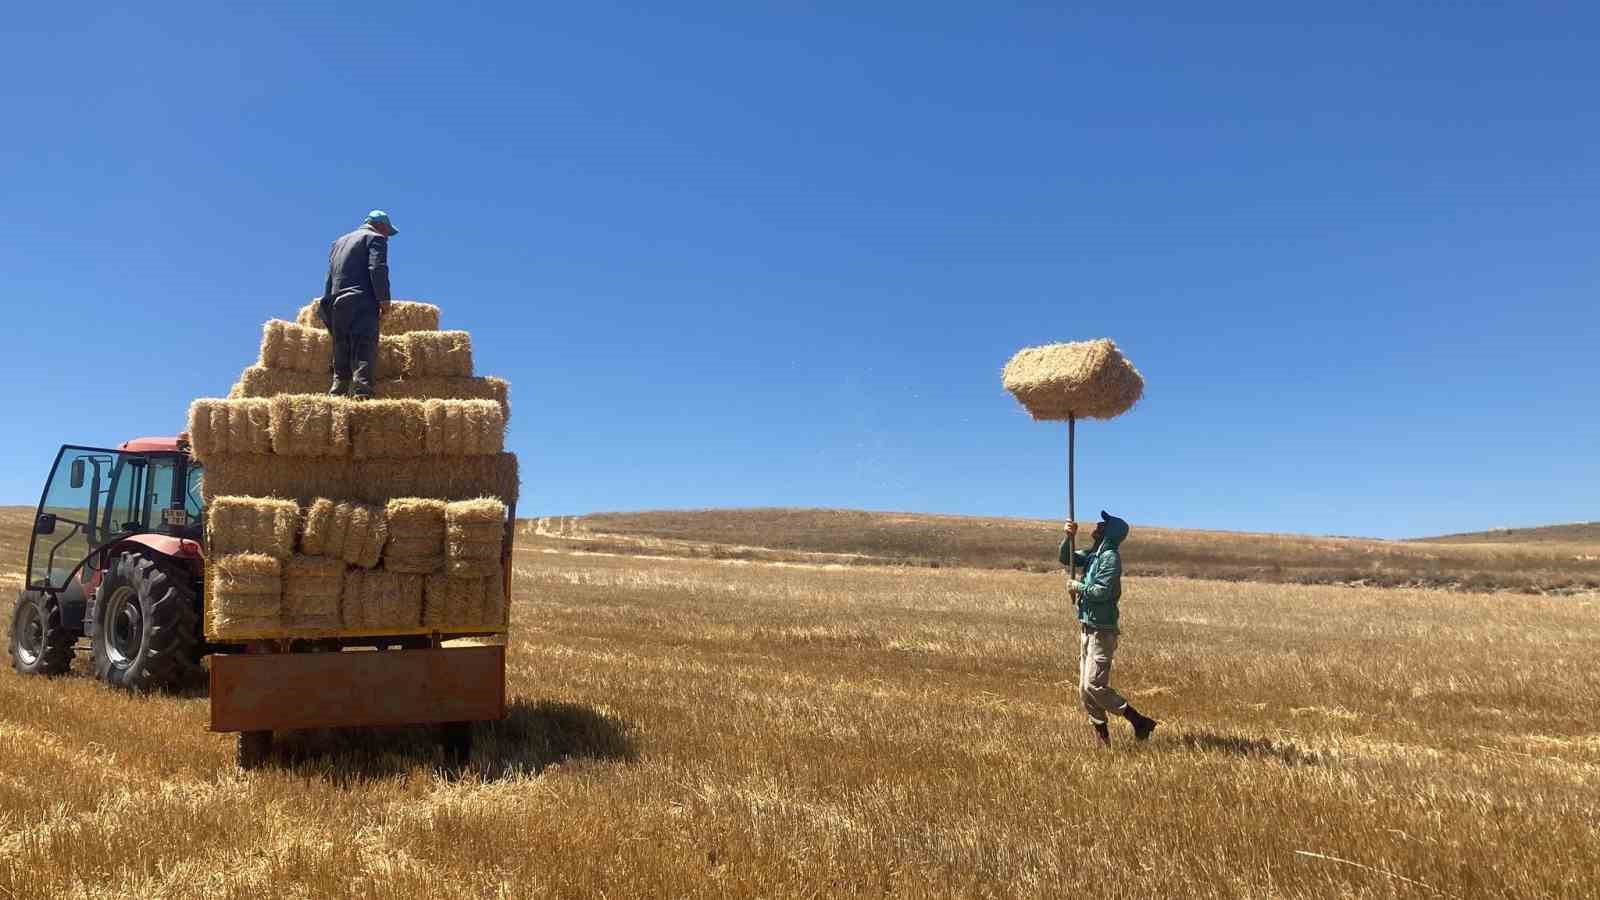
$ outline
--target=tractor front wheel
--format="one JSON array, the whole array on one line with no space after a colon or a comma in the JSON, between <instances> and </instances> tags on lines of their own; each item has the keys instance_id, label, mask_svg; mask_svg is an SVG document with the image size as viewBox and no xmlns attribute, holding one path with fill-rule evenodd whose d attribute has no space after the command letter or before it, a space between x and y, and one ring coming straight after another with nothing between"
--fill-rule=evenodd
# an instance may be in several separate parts
<instances>
[{"instance_id":1,"label":"tractor front wheel","mask_svg":"<svg viewBox=\"0 0 1600 900\"><path fill-rule=\"evenodd\" d=\"M9 649L13 667L18 673L37 675L58 675L68 671L73 657L76 635L63 626L59 602L53 594L37 591L24 591L18 595L13 616Z\"/></svg>"},{"instance_id":2,"label":"tractor front wheel","mask_svg":"<svg viewBox=\"0 0 1600 900\"><path fill-rule=\"evenodd\" d=\"M135 690L161 689L178 686L192 673L199 639L195 597L188 573L171 568L156 559L135 551L121 554L101 589L97 628L92 644L95 675L109 684Z\"/></svg>"}]
</instances>

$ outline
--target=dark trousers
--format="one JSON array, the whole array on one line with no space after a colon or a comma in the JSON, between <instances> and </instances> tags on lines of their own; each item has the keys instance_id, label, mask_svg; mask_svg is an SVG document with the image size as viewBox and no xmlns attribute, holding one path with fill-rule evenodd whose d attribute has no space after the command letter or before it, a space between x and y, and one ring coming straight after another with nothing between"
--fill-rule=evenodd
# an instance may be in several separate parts
<instances>
[{"instance_id":1,"label":"dark trousers","mask_svg":"<svg viewBox=\"0 0 1600 900\"><path fill-rule=\"evenodd\" d=\"M331 394L371 397L377 376L376 363L379 341L379 316L377 302L363 293L336 297L325 314L333 342L333 363L334 381L330 390Z\"/></svg>"}]
</instances>

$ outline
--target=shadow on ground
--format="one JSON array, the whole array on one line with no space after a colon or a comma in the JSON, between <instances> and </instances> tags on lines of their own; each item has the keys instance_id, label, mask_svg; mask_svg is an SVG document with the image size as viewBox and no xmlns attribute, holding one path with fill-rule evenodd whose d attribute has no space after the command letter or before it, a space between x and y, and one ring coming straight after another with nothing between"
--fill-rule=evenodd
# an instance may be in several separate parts
<instances>
[{"instance_id":1,"label":"shadow on ground","mask_svg":"<svg viewBox=\"0 0 1600 900\"><path fill-rule=\"evenodd\" d=\"M1303 748L1293 742L1201 731L1183 733L1178 736L1180 742L1188 749L1201 752L1224 754L1279 763L1290 766L1325 766L1331 764L1331 760L1323 753Z\"/></svg>"},{"instance_id":2,"label":"shadow on ground","mask_svg":"<svg viewBox=\"0 0 1600 900\"><path fill-rule=\"evenodd\" d=\"M576 760L631 763L638 759L635 730L629 723L585 705L552 701L515 700L508 706L506 719L500 722L478 722L472 726L473 746L469 763L465 767L453 766L447 759L438 727L419 726L400 728L340 729L277 733L268 767L289 768L341 782L395 776L431 769L444 771L451 775L492 780L537 773L550 766Z\"/></svg>"}]
</instances>

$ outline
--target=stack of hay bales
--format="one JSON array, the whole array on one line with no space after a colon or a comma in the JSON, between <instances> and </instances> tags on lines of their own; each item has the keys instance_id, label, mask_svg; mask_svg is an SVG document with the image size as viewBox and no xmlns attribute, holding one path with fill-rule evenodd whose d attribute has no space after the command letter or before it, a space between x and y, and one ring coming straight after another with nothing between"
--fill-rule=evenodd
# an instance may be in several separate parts
<instances>
[{"instance_id":1,"label":"stack of hay bales","mask_svg":"<svg viewBox=\"0 0 1600 900\"><path fill-rule=\"evenodd\" d=\"M325 395L331 381L332 340L312 305L300 310L297 322L267 322L257 362L246 369L226 399L197 399L190 408L189 432L193 455L205 466L203 490L207 504L206 636L218 641L343 635L505 631L508 611L505 569L518 486L517 458L503 449L510 402L506 381L474 375L470 334L441 330L438 306L401 301L382 320L375 400L360 402Z\"/></svg>"}]
</instances>

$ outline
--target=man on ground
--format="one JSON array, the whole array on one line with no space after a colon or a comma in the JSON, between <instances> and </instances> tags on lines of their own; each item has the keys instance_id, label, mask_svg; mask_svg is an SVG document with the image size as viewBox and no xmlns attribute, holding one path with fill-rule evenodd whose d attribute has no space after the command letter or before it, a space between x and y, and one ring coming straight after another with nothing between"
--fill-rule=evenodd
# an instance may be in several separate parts
<instances>
[{"instance_id":1,"label":"man on ground","mask_svg":"<svg viewBox=\"0 0 1600 900\"><path fill-rule=\"evenodd\" d=\"M1082 580L1069 582L1069 592L1076 603L1080 627L1080 700L1101 745L1110 746L1108 713L1121 714L1131 723L1136 740L1145 741L1158 725L1157 721L1141 715L1109 685L1112 663L1120 636L1118 603L1120 598L1122 569L1119 548L1129 533L1128 523L1102 510L1101 518L1092 535L1093 545L1090 550L1072 553L1069 540L1078 531L1078 523L1068 520L1064 529L1069 537L1063 540L1058 554L1062 565L1076 564L1084 568Z\"/></svg>"}]
</instances>

